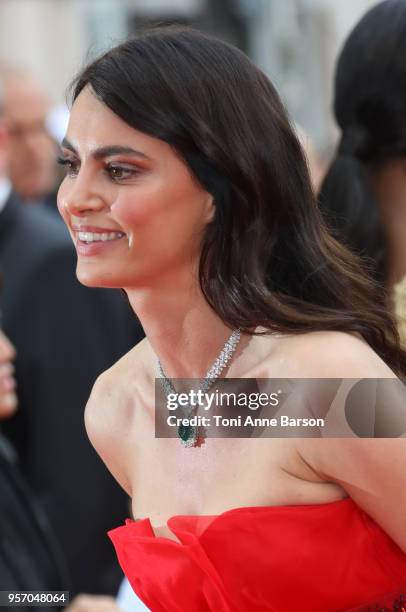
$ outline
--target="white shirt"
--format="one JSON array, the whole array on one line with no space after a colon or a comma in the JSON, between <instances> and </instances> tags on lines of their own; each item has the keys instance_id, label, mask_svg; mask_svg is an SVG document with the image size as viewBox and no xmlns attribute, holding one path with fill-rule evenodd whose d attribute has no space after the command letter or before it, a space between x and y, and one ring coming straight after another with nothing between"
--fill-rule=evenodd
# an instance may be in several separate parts
<instances>
[{"instance_id":1,"label":"white shirt","mask_svg":"<svg viewBox=\"0 0 406 612\"><path fill-rule=\"evenodd\" d=\"M0 177L0 213L2 212L9 198L12 188L11 183L8 178L4 177Z\"/></svg>"},{"instance_id":2,"label":"white shirt","mask_svg":"<svg viewBox=\"0 0 406 612\"><path fill-rule=\"evenodd\" d=\"M121 583L116 602L118 606L122 612L149 612L149 610L137 596L134 592L127 579L125 577Z\"/></svg>"}]
</instances>

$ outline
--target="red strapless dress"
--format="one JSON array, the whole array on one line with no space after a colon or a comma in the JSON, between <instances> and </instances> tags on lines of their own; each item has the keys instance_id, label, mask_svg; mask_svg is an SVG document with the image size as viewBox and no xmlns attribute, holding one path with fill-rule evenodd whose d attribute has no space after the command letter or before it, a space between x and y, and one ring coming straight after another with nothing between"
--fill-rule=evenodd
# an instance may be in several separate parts
<instances>
[{"instance_id":1,"label":"red strapless dress","mask_svg":"<svg viewBox=\"0 0 406 612\"><path fill-rule=\"evenodd\" d=\"M332 503L311 505L258 507L245 507L227 511L217 516L174 516L168 520L168 526L181 542L154 535L149 519L133 520L127 519L126 524L107 532L115 547L120 564L135 592L153 612L332 612L354 610L377 610L373 604L387 605L389 610L397 609L394 602L406 593L406 556L375 522L350 499L346 498Z\"/></svg>"}]
</instances>

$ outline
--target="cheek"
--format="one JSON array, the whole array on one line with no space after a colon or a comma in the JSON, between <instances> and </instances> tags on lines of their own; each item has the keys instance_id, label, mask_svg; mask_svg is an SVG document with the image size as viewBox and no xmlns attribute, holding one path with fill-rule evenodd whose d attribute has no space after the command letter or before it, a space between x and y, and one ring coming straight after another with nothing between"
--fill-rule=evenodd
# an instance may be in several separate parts
<instances>
[{"instance_id":1,"label":"cheek","mask_svg":"<svg viewBox=\"0 0 406 612\"><path fill-rule=\"evenodd\" d=\"M150 195L135 194L133 195L127 194L117 199L111 206L111 214L117 221L124 230L143 225L154 224L160 216L162 211L157 198Z\"/></svg>"},{"instance_id":2,"label":"cheek","mask_svg":"<svg viewBox=\"0 0 406 612\"><path fill-rule=\"evenodd\" d=\"M200 237L205 225L203 221L204 202L207 198L207 194L196 188L189 177L177 177L176 181L170 177L150 178L130 189L124 188L120 191L111 206L110 212L112 217L129 237L130 250L134 245L134 253L139 257L144 256L149 262L161 260L171 261L186 258L195 257L200 248Z\"/></svg>"}]
</instances>

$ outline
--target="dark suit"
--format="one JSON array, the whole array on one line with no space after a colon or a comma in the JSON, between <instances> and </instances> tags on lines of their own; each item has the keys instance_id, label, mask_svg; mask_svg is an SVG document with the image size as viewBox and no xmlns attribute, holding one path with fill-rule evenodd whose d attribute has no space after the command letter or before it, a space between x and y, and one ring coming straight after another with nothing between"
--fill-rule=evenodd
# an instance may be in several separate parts
<instances>
[{"instance_id":1,"label":"dark suit","mask_svg":"<svg viewBox=\"0 0 406 612\"><path fill-rule=\"evenodd\" d=\"M64 590L69 581L63 558L55 541L46 516L33 498L32 494L18 469L16 454L5 438L0 433L0 590ZM30 612L43 612L43 605L32 606ZM26 612L26 606L12 607L13 612ZM57 612L60 608L59 604L48 608L46 612Z\"/></svg>"},{"instance_id":2,"label":"dark suit","mask_svg":"<svg viewBox=\"0 0 406 612\"><path fill-rule=\"evenodd\" d=\"M38 207L23 207L14 194L0 214L0 266L4 275L2 298L4 330L17 348L16 373L17 387L20 404L18 413L2 429L18 450L24 474L46 511L66 555L75 593L81 591L104 593L114 593L121 575L113 550L104 532L120 523L128 514L127 499L91 446L85 431L83 415L85 405L96 377L142 338L142 330L124 299L117 290L91 289L81 286L75 277L76 255L64 224L50 212Z\"/></svg>"}]
</instances>

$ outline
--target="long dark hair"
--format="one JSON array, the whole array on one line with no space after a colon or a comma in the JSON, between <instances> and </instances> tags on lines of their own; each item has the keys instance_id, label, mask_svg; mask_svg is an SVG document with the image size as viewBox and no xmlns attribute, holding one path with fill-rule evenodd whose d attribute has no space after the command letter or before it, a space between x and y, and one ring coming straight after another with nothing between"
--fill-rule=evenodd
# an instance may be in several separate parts
<instances>
[{"instance_id":1,"label":"long dark hair","mask_svg":"<svg viewBox=\"0 0 406 612\"><path fill-rule=\"evenodd\" d=\"M337 62L335 80L334 113L342 134L341 141L321 189L320 197L321 207L334 234L357 252L369 260L370 269L378 281L384 282L387 277L387 246L378 204L374 195L369 176L376 166L397 157L406 155L406 0L387 0L377 5L367 12L348 37Z\"/></svg>"},{"instance_id":2,"label":"long dark hair","mask_svg":"<svg viewBox=\"0 0 406 612\"><path fill-rule=\"evenodd\" d=\"M302 150L274 87L261 71L239 50L225 43L192 30L169 27L156 29L128 41L102 55L82 71L73 84L73 101L87 85L101 101L130 126L169 143L183 159L202 186L215 197L216 213L204 236L199 271L200 285L207 301L222 320L230 327L252 333L257 325L272 331L296 333L318 330L337 330L359 332L395 371L406 371L406 354L399 350L396 329L388 313L377 305L379 298L376 288L361 272L357 258L334 240L326 231L312 191L308 171Z\"/></svg>"}]
</instances>

